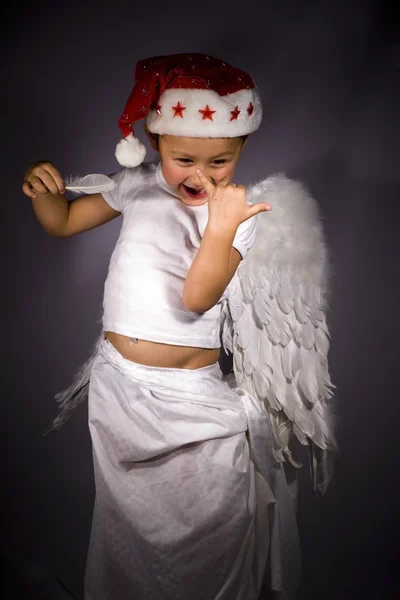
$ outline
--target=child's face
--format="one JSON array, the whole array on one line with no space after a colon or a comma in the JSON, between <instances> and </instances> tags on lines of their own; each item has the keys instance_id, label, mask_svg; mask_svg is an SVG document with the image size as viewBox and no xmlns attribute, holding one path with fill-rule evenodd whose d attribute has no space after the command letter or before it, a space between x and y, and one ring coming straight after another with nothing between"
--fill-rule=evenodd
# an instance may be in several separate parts
<instances>
[{"instance_id":1,"label":"child's face","mask_svg":"<svg viewBox=\"0 0 400 600\"><path fill-rule=\"evenodd\" d=\"M183 203L190 206L194 206L204 204L208 201L207 194L201 185L195 170L200 169L209 180L216 184L223 178L227 176L231 179L233 177L243 144L242 138L194 138L178 136L163 135L159 137L159 148L161 159L163 175L168 185L176 191Z\"/></svg>"}]
</instances>

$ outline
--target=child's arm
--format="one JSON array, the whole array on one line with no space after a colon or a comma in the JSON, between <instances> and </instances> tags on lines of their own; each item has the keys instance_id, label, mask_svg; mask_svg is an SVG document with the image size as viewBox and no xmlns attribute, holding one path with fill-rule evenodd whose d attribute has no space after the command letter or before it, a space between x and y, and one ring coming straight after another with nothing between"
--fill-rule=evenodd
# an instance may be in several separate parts
<instances>
[{"instance_id":1,"label":"child's arm","mask_svg":"<svg viewBox=\"0 0 400 600\"><path fill-rule=\"evenodd\" d=\"M193 261L186 278L183 293L183 302L186 308L193 312L204 312L208 310L218 302L232 278L241 260L241 255L232 245L236 232L217 232L207 225L198 251Z\"/></svg>"},{"instance_id":2,"label":"child's arm","mask_svg":"<svg viewBox=\"0 0 400 600\"><path fill-rule=\"evenodd\" d=\"M232 278L241 260L241 255L232 245L238 228L241 223L263 211L272 209L270 205L265 203L258 203L249 207L246 201L246 188L230 184L227 178L222 179L216 187L198 171L199 180L208 193L209 219L199 249L188 272L183 289L183 302L186 308L193 312L204 312L208 310L218 302Z\"/></svg>"},{"instance_id":3,"label":"child's arm","mask_svg":"<svg viewBox=\"0 0 400 600\"><path fill-rule=\"evenodd\" d=\"M49 162L43 162L32 165L27 171L22 188L23 192L32 199L32 205L37 219L47 233L56 237L69 237L96 227L108 222L121 214L109 206L100 193L83 196L69 202L64 194L65 188L61 175L55 167Z\"/></svg>"}]
</instances>

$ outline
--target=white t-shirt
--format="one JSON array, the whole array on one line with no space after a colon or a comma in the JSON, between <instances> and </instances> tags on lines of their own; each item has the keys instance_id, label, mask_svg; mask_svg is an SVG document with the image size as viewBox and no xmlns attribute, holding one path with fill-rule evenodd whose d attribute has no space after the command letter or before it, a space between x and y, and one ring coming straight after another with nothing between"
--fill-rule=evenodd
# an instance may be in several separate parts
<instances>
[{"instance_id":1,"label":"white t-shirt","mask_svg":"<svg viewBox=\"0 0 400 600\"><path fill-rule=\"evenodd\" d=\"M198 250L208 219L208 203L198 206L186 206L166 182L161 170L161 163L145 163L135 168L123 168L111 177L119 184L110 192L101 194L111 207L123 214L123 221L119 237L111 258L104 290L103 309L103 328L123 335L166 344L210 348L220 348L220 320L222 304L227 295L227 289L217 304L204 313L195 313L187 310L182 302L183 287L187 273ZM256 232L256 217L252 217L239 226L233 244L243 258L254 243Z\"/></svg>"}]
</instances>

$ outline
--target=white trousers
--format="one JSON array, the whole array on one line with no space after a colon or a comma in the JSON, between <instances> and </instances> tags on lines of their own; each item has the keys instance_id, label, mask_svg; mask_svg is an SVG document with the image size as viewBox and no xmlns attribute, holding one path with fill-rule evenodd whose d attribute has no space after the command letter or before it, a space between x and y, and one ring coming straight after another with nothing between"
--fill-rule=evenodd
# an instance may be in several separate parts
<instances>
[{"instance_id":1,"label":"white trousers","mask_svg":"<svg viewBox=\"0 0 400 600\"><path fill-rule=\"evenodd\" d=\"M96 494L85 580L85 600L258 600L263 581L275 589L297 587L299 576L299 552L295 512L283 471L279 465L273 464L270 450L271 434L266 415L254 398L244 391L230 388L224 380L218 364L196 370L148 367L124 359L108 340L104 340L92 368L89 392L89 426L92 439Z\"/></svg>"}]
</instances>

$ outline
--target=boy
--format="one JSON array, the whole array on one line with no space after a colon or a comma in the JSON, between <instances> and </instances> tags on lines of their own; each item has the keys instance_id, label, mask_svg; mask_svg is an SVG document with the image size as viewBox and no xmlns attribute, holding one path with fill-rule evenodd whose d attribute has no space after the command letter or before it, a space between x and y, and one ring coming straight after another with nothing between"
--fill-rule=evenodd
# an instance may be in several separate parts
<instances>
[{"instance_id":1,"label":"boy","mask_svg":"<svg viewBox=\"0 0 400 600\"><path fill-rule=\"evenodd\" d=\"M292 501L279 508L286 517L277 524L276 500L267 481L254 466L249 445L247 411L253 410L250 397L239 395L224 382L219 367L221 312L228 286L238 266L254 243L256 231L255 215L271 208L267 203L247 204L245 188L231 183L246 137L260 126L262 111L258 92L250 76L213 57L191 54L152 58L137 63L136 83L118 124L125 138L117 145L116 158L125 167L113 176L117 186L111 191L86 196L67 203L62 175L49 163L34 164L26 174L23 190L32 200L37 219L49 234L65 238L101 225L123 214L120 236L112 255L104 292L103 330L96 352L84 374L89 378L89 425L93 445L96 497L85 585L85 600L148 598L155 600L198 598L204 600L257 600L263 580L276 587L298 585L298 542ZM145 149L133 135L133 123L147 116L146 130L153 147L160 152L160 163L143 163ZM88 378L68 389L63 401L65 417ZM281 548L272 548L279 527L282 547L291 557L280 565Z\"/></svg>"}]
</instances>

